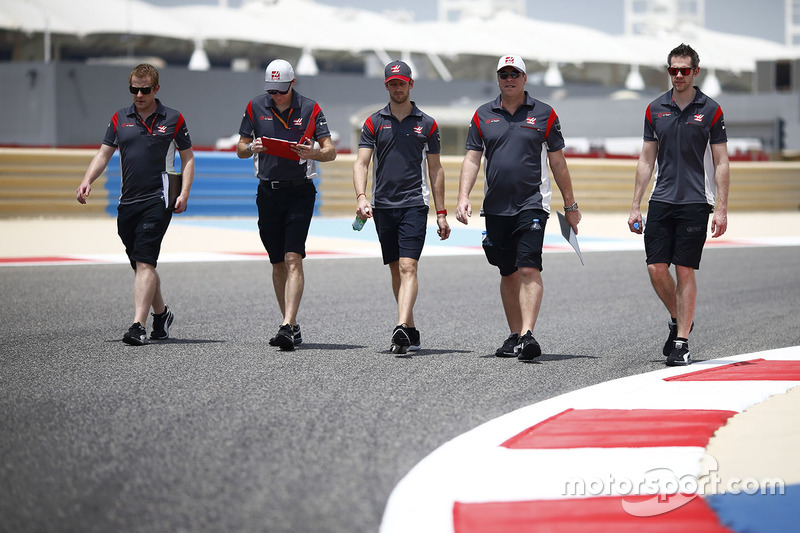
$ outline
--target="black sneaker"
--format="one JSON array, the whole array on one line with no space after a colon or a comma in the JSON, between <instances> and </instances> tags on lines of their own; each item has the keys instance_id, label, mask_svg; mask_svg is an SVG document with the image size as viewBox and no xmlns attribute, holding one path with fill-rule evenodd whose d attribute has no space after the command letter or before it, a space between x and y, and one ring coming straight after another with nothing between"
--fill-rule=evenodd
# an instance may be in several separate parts
<instances>
[{"instance_id":1,"label":"black sneaker","mask_svg":"<svg viewBox=\"0 0 800 533\"><path fill-rule=\"evenodd\" d=\"M297 346L303 342L302 335L299 324L292 326L293 333L294 345ZM277 335L269 339L269 345L274 346L279 346L277 339Z\"/></svg>"},{"instance_id":2,"label":"black sneaker","mask_svg":"<svg viewBox=\"0 0 800 533\"><path fill-rule=\"evenodd\" d=\"M667 358L666 363L667 366L686 366L692 363L692 362L689 350L688 342L684 341L676 340L670 353Z\"/></svg>"},{"instance_id":3,"label":"black sneaker","mask_svg":"<svg viewBox=\"0 0 800 533\"><path fill-rule=\"evenodd\" d=\"M408 352L418 352L421 348L420 332L414 327L410 327L406 329L408 329L409 341L410 343L408 347Z\"/></svg>"},{"instance_id":4,"label":"black sneaker","mask_svg":"<svg viewBox=\"0 0 800 533\"><path fill-rule=\"evenodd\" d=\"M294 350L295 346L293 329L291 325L287 324L284 324L279 327L279 330L275 338L276 345L280 347L281 350L289 351Z\"/></svg>"},{"instance_id":5,"label":"black sneaker","mask_svg":"<svg viewBox=\"0 0 800 533\"><path fill-rule=\"evenodd\" d=\"M539 344L533 336L532 331L528 330L524 335L519 338L519 343L516 348L518 359L524 361L531 360L541 355L541 349Z\"/></svg>"},{"instance_id":6,"label":"black sneaker","mask_svg":"<svg viewBox=\"0 0 800 533\"><path fill-rule=\"evenodd\" d=\"M674 347L674 343L677 337L677 323L671 320L668 322L669 332L668 338L664 345L662 352L664 356L669 356ZM694 321L693 321L689 332L693 331Z\"/></svg>"},{"instance_id":7,"label":"black sneaker","mask_svg":"<svg viewBox=\"0 0 800 533\"><path fill-rule=\"evenodd\" d=\"M150 338L156 340L167 339L169 336L169 329L174 319L174 315L167 305L165 307L165 311L159 315L152 313L150 314L153 318L153 328L151 332Z\"/></svg>"},{"instance_id":8,"label":"black sneaker","mask_svg":"<svg viewBox=\"0 0 800 533\"><path fill-rule=\"evenodd\" d=\"M123 336L123 342L127 344L139 346L148 344L147 334L145 329L140 322L135 322Z\"/></svg>"},{"instance_id":9,"label":"black sneaker","mask_svg":"<svg viewBox=\"0 0 800 533\"><path fill-rule=\"evenodd\" d=\"M411 344L411 340L408 327L404 325L399 325L394 328L391 339L390 352L399 355L405 354L408 350Z\"/></svg>"},{"instance_id":10,"label":"black sneaker","mask_svg":"<svg viewBox=\"0 0 800 533\"><path fill-rule=\"evenodd\" d=\"M517 333L513 333L507 338L501 347L496 350L495 355L498 357L516 357L516 347L519 343L519 336Z\"/></svg>"}]
</instances>

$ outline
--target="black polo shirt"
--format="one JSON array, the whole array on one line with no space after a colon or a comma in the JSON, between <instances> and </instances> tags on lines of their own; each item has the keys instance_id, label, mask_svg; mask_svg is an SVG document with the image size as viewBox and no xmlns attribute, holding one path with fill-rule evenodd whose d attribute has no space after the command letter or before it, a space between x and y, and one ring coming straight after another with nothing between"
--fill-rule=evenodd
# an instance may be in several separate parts
<instances>
[{"instance_id":1,"label":"black polo shirt","mask_svg":"<svg viewBox=\"0 0 800 533\"><path fill-rule=\"evenodd\" d=\"M470 124L466 144L466 150L484 151L485 194L481 214L511 216L527 209L537 208L549 212L552 188L547 161L547 152L560 151L565 146L558 117L550 106L532 97L525 91L526 100L512 116L501 106L501 96L477 109Z\"/></svg>"},{"instance_id":2,"label":"black polo shirt","mask_svg":"<svg viewBox=\"0 0 800 533\"><path fill-rule=\"evenodd\" d=\"M119 148L121 164L121 205L149 200L163 196L162 172L174 170L175 149L181 151L191 148L192 144L184 118L180 112L165 106L156 98L157 108L155 112L143 120L136 112L135 105L120 109L113 116L103 139L103 144Z\"/></svg>"},{"instance_id":3,"label":"black polo shirt","mask_svg":"<svg viewBox=\"0 0 800 533\"><path fill-rule=\"evenodd\" d=\"M373 148L373 184L372 205L376 208L393 208L429 205L430 194L427 171L427 153L439 154L441 150L439 129L434 119L423 112L412 101L412 112L400 122L393 116L389 105L368 117L362 128L359 144L359 148Z\"/></svg>"},{"instance_id":4,"label":"black polo shirt","mask_svg":"<svg viewBox=\"0 0 800 533\"><path fill-rule=\"evenodd\" d=\"M647 109L644 124L644 140L658 142L656 176L650 199L675 204L706 203L715 205L716 184L710 144L727 143L727 137L722 109L719 104L696 88L695 99L681 111L672 98L672 89L651 102Z\"/></svg>"},{"instance_id":5,"label":"black polo shirt","mask_svg":"<svg viewBox=\"0 0 800 533\"><path fill-rule=\"evenodd\" d=\"M322 138L331 136L326 119L319 105L314 101L301 95L297 91L293 91L292 101L289 108L283 113L279 113L273 106L272 98L266 93L257 96L248 103L239 128L239 135L246 138L269 137L297 143L305 136L316 141ZM301 163L295 160L262 152L256 155L257 161L256 176L262 180L278 180L283 181L311 179L317 176L317 161L305 161Z\"/></svg>"}]
</instances>

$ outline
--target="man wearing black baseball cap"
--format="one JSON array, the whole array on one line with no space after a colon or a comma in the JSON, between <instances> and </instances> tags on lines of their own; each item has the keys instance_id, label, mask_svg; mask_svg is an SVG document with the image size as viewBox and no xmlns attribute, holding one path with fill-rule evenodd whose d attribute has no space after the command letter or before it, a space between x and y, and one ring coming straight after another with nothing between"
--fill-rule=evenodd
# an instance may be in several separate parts
<instances>
[{"instance_id":1,"label":"man wearing black baseball cap","mask_svg":"<svg viewBox=\"0 0 800 533\"><path fill-rule=\"evenodd\" d=\"M420 335L413 318L413 309L418 290L417 269L426 234L431 190L436 210L436 220L440 239L447 239L450 233L444 201L444 172L440 160L440 140L438 127L434 119L421 111L409 97L414 84L410 67L404 61L393 61L385 67L385 87L391 98L386 107L368 117L362 128L353 178L357 203L357 216L363 220L373 218L381 246L384 263L390 266L393 290L398 306L398 324L392 332L390 351L398 355L420 350ZM368 167L375 154L371 202L367 197Z\"/></svg>"}]
</instances>

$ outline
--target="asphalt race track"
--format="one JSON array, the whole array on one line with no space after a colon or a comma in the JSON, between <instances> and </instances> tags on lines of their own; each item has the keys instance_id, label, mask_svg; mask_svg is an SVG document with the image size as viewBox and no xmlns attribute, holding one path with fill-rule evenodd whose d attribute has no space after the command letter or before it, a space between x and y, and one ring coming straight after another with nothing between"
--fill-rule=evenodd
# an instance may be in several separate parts
<instances>
[{"instance_id":1,"label":"asphalt race track","mask_svg":"<svg viewBox=\"0 0 800 533\"><path fill-rule=\"evenodd\" d=\"M531 364L492 356L507 334L498 293L499 275L481 256L423 257L420 267L420 291L415 316L424 349L412 357L395 357L387 351L396 314L387 270L377 258L306 260L306 287L300 318L305 343L296 352L281 352L266 344L280 321L266 262L166 263L159 266L166 299L177 315L170 340L132 348L119 340L131 321L132 273L126 265L6 267L0 270L2 296L0 358L0 531L172 531L376 532L391 489L415 464L446 441L512 410L593 384L663 368L661 348L667 332L666 315L651 288L641 252L584 252L585 268L571 252L545 255L545 295L536 334L545 354ZM691 348L696 361L800 344L800 247L791 247L707 248L698 274L699 294Z\"/></svg>"}]
</instances>

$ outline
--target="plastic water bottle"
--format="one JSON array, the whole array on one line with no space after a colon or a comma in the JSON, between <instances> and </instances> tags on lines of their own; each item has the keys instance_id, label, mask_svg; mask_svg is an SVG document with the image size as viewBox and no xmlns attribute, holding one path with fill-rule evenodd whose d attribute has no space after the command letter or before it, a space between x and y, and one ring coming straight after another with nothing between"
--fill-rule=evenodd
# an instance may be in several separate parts
<instances>
[{"instance_id":1,"label":"plastic water bottle","mask_svg":"<svg viewBox=\"0 0 800 533\"><path fill-rule=\"evenodd\" d=\"M362 219L358 217L358 215L357 214L352 224L352 226L353 230L358 231L362 230L366 222L366 219Z\"/></svg>"},{"instance_id":2,"label":"plastic water bottle","mask_svg":"<svg viewBox=\"0 0 800 533\"><path fill-rule=\"evenodd\" d=\"M536 230L541 230L542 228L540 224L539 219L534 219L533 222L531 229Z\"/></svg>"},{"instance_id":3,"label":"plastic water bottle","mask_svg":"<svg viewBox=\"0 0 800 533\"><path fill-rule=\"evenodd\" d=\"M366 223L367 219L361 219L357 214L352 224L352 226L353 230L357 231L361 231ZM366 208L365 212L369 215L369 208Z\"/></svg>"}]
</instances>

